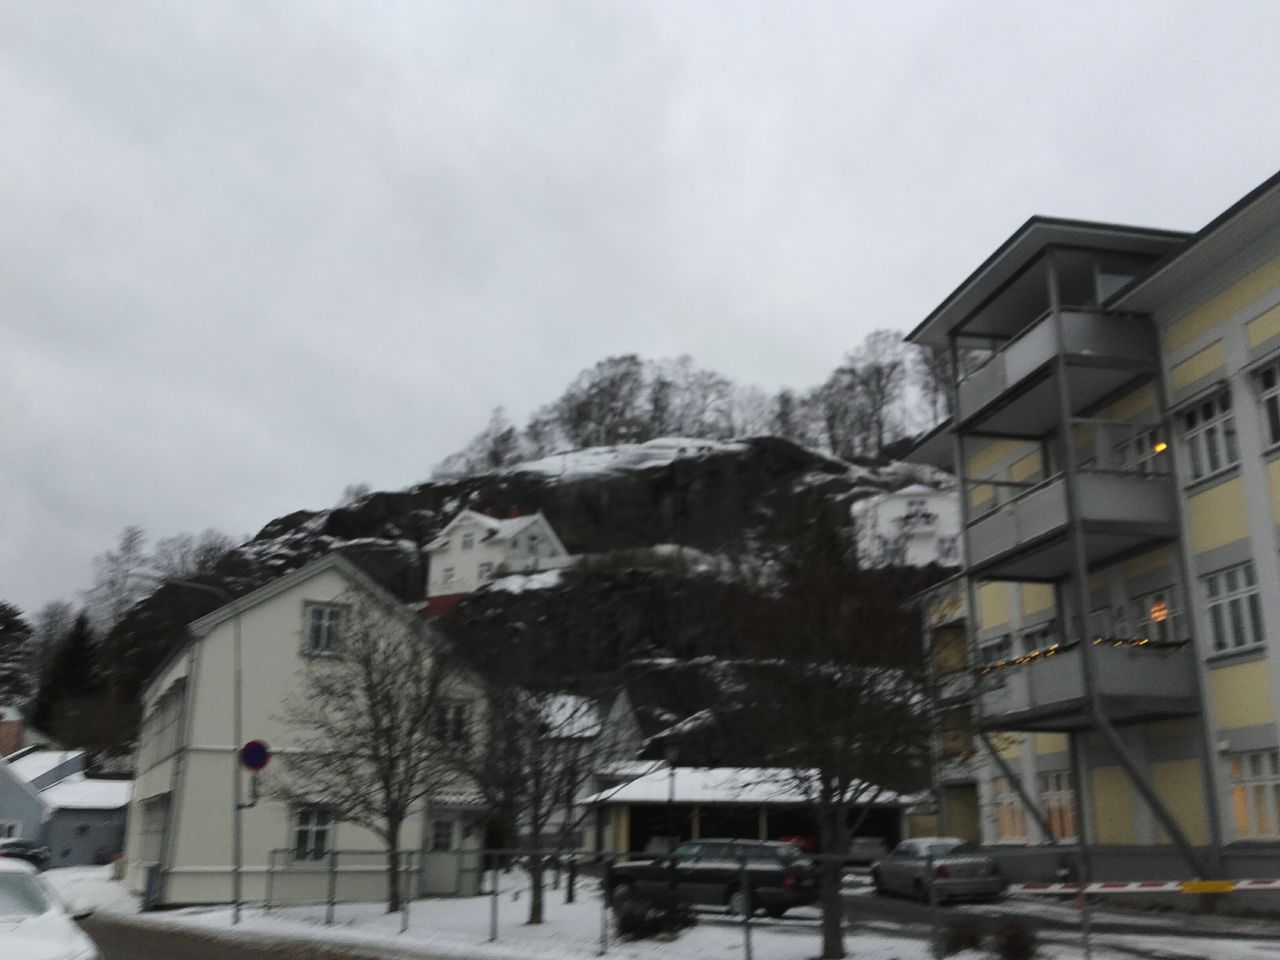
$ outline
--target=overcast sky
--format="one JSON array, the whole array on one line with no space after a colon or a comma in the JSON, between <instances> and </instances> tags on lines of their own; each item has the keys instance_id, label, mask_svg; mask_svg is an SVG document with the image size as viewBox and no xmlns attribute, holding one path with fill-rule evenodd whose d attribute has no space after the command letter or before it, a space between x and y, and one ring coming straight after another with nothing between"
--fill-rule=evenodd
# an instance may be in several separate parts
<instances>
[{"instance_id":1,"label":"overcast sky","mask_svg":"<svg viewBox=\"0 0 1280 960\"><path fill-rule=\"evenodd\" d=\"M479 429L495 404L521 418L598 358L627 350L657 357L684 353L747 384L811 386L871 328L909 328L1033 212L1194 230L1279 167L1280 3L1011 3L481 2L0 2L0 596L29 610L87 586L91 561L131 522L155 537L213 526L241 535L292 509L330 506L349 482L404 488Z\"/></svg>"}]
</instances>

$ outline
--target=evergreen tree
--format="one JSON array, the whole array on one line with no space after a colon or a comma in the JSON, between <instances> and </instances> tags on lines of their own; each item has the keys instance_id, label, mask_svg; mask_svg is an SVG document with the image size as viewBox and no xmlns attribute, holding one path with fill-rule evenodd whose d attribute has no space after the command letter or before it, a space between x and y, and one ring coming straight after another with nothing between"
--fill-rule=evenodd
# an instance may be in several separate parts
<instances>
[{"instance_id":1,"label":"evergreen tree","mask_svg":"<svg viewBox=\"0 0 1280 960\"><path fill-rule=\"evenodd\" d=\"M53 654L48 672L37 695L32 720L37 727L50 731L61 725L60 719L65 713L64 709L70 702L87 700L100 694L102 686L97 667L96 647L93 633L87 613L81 611L65 638L61 641Z\"/></svg>"},{"instance_id":2,"label":"evergreen tree","mask_svg":"<svg viewBox=\"0 0 1280 960\"><path fill-rule=\"evenodd\" d=\"M0 600L0 705L25 706L34 692L31 674L30 641L32 629L17 607Z\"/></svg>"}]
</instances>

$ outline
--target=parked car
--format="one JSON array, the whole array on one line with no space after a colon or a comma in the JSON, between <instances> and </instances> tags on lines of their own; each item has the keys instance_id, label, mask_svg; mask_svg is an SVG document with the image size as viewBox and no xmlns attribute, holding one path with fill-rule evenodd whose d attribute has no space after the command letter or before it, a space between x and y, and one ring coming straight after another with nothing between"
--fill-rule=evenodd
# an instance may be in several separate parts
<instances>
[{"instance_id":1,"label":"parked car","mask_svg":"<svg viewBox=\"0 0 1280 960\"><path fill-rule=\"evenodd\" d=\"M878 894L899 893L928 901L931 881L937 901L976 898L998 898L1004 894L1006 881L997 863L988 855L982 853L967 841L951 837L924 837L901 841L888 856L873 863L871 873L873 884Z\"/></svg>"},{"instance_id":2,"label":"parked car","mask_svg":"<svg viewBox=\"0 0 1280 960\"><path fill-rule=\"evenodd\" d=\"M42 871L50 867L52 856L49 849L30 840L12 838L0 840L0 858L22 860Z\"/></svg>"},{"instance_id":3,"label":"parked car","mask_svg":"<svg viewBox=\"0 0 1280 960\"><path fill-rule=\"evenodd\" d=\"M864 836L855 836L850 839L846 859L849 864L869 864L886 856L889 852L888 845L885 839L881 837Z\"/></svg>"},{"instance_id":4,"label":"parked car","mask_svg":"<svg viewBox=\"0 0 1280 960\"><path fill-rule=\"evenodd\" d=\"M0 861L0 942L4 942L4 960L98 960L99 954L94 945L77 926L74 920L88 916L88 911L71 916L31 865L14 860Z\"/></svg>"},{"instance_id":5,"label":"parked car","mask_svg":"<svg viewBox=\"0 0 1280 960\"><path fill-rule=\"evenodd\" d=\"M674 884L678 898L693 904L727 906L736 916L763 909L770 917L780 917L790 908L815 903L819 894L818 880L813 862L801 856L794 846L788 843L726 839L708 839L682 842L671 857L622 863L614 866L609 875L609 892L615 902L634 893L664 889ZM744 862L746 874L746 884L742 878Z\"/></svg>"}]
</instances>

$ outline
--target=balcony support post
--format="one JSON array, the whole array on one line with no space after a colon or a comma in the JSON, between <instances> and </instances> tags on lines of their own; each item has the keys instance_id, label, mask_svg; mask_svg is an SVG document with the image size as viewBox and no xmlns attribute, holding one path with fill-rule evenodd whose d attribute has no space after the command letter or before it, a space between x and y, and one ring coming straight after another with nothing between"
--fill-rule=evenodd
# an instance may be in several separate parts
<instances>
[{"instance_id":1,"label":"balcony support post","mask_svg":"<svg viewBox=\"0 0 1280 960\"><path fill-rule=\"evenodd\" d=\"M1059 411L1059 424L1065 484L1064 490L1072 554L1077 608L1075 617L1083 685L1092 719L1116 755L1129 778L1174 842L1188 865L1198 877L1205 877L1203 866L1186 836L1145 778L1118 734L1107 719L1097 690L1093 643L1088 634L1088 618L1091 605L1089 593L1087 552L1079 502L1079 476L1074 439L1072 410L1067 365L1067 338L1061 303L1059 279L1054 251L1050 251L1046 258L1048 292L1057 345L1055 364Z\"/></svg>"},{"instance_id":2,"label":"balcony support post","mask_svg":"<svg viewBox=\"0 0 1280 960\"><path fill-rule=\"evenodd\" d=\"M1048 844L1056 847L1058 843L1046 818L1025 787L1021 778L1017 776L992 742L989 732L983 730L980 735L984 745L998 767L1020 798L1024 806L1036 822Z\"/></svg>"}]
</instances>

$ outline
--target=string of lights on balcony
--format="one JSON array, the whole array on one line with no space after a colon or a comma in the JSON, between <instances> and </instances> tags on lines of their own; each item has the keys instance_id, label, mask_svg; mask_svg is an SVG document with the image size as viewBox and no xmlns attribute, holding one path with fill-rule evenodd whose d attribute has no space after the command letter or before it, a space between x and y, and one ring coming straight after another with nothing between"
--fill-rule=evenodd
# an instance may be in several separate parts
<instances>
[{"instance_id":1,"label":"string of lights on balcony","mask_svg":"<svg viewBox=\"0 0 1280 960\"><path fill-rule=\"evenodd\" d=\"M1049 658L1077 647L1081 641L1070 641L1065 643L1056 642L1045 648L1028 652L1019 656L1000 660L982 666L979 671L982 676L994 671L1024 665ZM1096 636L1092 641L1093 646L1138 648L1147 647L1158 649L1171 649L1185 647L1188 641L1160 641L1145 637L1126 638Z\"/></svg>"}]
</instances>

